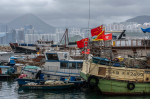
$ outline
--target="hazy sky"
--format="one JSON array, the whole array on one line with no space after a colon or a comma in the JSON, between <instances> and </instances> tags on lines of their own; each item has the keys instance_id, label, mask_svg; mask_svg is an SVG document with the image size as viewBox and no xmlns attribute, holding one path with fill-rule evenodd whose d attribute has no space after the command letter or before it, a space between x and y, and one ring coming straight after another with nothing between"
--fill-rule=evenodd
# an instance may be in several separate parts
<instances>
[{"instance_id":1,"label":"hazy sky","mask_svg":"<svg viewBox=\"0 0 150 99\"><path fill-rule=\"evenodd\" d=\"M0 0L0 23L5 23L25 14L31 13L37 16L49 24L58 27L67 27L71 26L80 27L88 27L89 7L89 0ZM90 12L91 10L90 17L91 15L90 23L90 27L91 27L103 24L107 24L115 22L121 22L133 17L143 15L150 15L149 11L150 7L150 0L90 0L90 7L91 5Z\"/></svg>"}]
</instances>

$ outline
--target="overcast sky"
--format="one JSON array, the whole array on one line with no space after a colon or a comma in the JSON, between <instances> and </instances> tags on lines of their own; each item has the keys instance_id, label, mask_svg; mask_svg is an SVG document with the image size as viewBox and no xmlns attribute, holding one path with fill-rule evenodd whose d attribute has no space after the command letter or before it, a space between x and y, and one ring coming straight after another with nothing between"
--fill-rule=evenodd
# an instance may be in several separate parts
<instances>
[{"instance_id":1,"label":"overcast sky","mask_svg":"<svg viewBox=\"0 0 150 99\"><path fill-rule=\"evenodd\" d=\"M71 26L78 27L88 27L89 9L89 0L0 0L0 23L6 23L13 20L14 19L25 14L31 13L37 16L49 24L58 27L73 27ZM115 22L121 22L133 17L143 15L150 15L149 11L150 7L150 0L90 0L90 17L91 15L90 23L90 27L97 26L103 24L107 24Z\"/></svg>"}]
</instances>

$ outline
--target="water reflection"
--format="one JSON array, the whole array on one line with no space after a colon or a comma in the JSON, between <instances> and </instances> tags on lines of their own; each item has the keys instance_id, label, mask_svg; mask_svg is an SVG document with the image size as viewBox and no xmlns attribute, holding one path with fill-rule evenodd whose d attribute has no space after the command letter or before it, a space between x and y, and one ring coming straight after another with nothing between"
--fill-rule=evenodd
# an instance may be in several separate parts
<instances>
[{"instance_id":1,"label":"water reflection","mask_svg":"<svg viewBox=\"0 0 150 99\"><path fill-rule=\"evenodd\" d=\"M33 98L39 99L43 98L41 99L86 99L84 94L85 93L80 90L62 90L58 91L54 90L56 91L46 90L23 90L23 94L19 97L21 98L25 96L28 98L31 98L30 96L32 95L32 99ZM20 88L19 91L22 91ZM29 93L31 94L28 94Z\"/></svg>"}]
</instances>

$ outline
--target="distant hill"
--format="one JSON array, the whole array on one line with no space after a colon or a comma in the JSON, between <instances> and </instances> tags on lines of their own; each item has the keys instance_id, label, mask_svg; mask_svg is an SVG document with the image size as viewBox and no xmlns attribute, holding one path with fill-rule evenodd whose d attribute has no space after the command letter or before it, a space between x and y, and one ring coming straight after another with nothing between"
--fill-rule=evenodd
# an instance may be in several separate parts
<instances>
[{"instance_id":1,"label":"distant hill","mask_svg":"<svg viewBox=\"0 0 150 99\"><path fill-rule=\"evenodd\" d=\"M145 15L143 16L139 16L126 20L126 22L136 22L140 24L142 24L146 22L150 22L150 16Z\"/></svg>"},{"instance_id":2,"label":"distant hill","mask_svg":"<svg viewBox=\"0 0 150 99\"><path fill-rule=\"evenodd\" d=\"M26 25L33 25L34 29L40 33L54 33L55 32L55 28L54 27L49 25L36 16L32 14L26 14L22 16L17 18L12 21L8 23L8 26L9 30L14 29L21 28L25 26Z\"/></svg>"}]
</instances>

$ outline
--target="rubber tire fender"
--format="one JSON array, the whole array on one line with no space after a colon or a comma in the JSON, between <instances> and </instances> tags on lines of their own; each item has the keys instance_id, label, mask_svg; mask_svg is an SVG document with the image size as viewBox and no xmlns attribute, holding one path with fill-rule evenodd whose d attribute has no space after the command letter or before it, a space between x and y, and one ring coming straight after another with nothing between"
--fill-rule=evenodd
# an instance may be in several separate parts
<instances>
[{"instance_id":1,"label":"rubber tire fender","mask_svg":"<svg viewBox=\"0 0 150 99\"><path fill-rule=\"evenodd\" d=\"M127 87L129 90L133 90L135 88L135 84L131 82L130 81L127 85Z\"/></svg>"},{"instance_id":2,"label":"rubber tire fender","mask_svg":"<svg viewBox=\"0 0 150 99\"><path fill-rule=\"evenodd\" d=\"M90 86L94 86L93 87L98 85L99 81L98 77L91 75L93 76L89 76L88 79L88 84L90 84ZM92 78L93 79L95 80L95 83L91 83Z\"/></svg>"}]
</instances>

